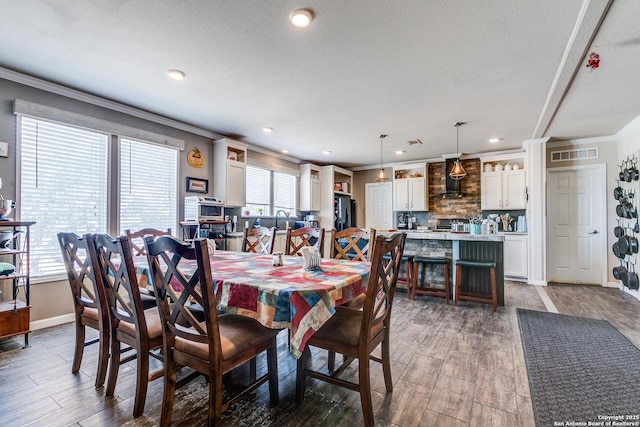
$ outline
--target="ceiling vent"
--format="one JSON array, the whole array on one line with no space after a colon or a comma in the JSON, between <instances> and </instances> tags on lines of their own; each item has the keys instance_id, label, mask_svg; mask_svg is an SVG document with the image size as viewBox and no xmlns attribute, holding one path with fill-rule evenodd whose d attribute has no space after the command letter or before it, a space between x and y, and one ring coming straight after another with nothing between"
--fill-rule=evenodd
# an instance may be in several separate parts
<instances>
[{"instance_id":1,"label":"ceiling vent","mask_svg":"<svg viewBox=\"0 0 640 427\"><path fill-rule=\"evenodd\" d=\"M424 143L419 139L418 138L411 140L407 141L409 145L421 145Z\"/></svg>"},{"instance_id":2,"label":"ceiling vent","mask_svg":"<svg viewBox=\"0 0 640 427\"><path fill-rule=\"evenodd\" d=\"M556 151L551 152L551 162L557 162L573 160L577 160L598 159L598 148L583 148L581 149L576 149Z\"/></svg>"}]
</instances>

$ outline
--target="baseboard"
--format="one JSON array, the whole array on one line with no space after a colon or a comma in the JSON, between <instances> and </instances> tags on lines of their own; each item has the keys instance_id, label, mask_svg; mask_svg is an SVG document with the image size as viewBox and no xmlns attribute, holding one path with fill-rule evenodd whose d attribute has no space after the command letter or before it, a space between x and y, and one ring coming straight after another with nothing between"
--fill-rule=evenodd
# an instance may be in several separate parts
<instances>
[{"instance_id":1,"label":"baseboard","mask_svg":"<svg viewBox=\"0 0 640 427\"><path fill-rule=\"evenodd\" d=\"M605 282L607 283L603 284L603 287L607 287L614 288L622 289L622 284L619 282Z\"/></svg>"},{"instance_id":2,"label":"baseboard","mask_svg":"<svg viewBox=\"0 0 640 427\"><path fill-rule=\"evenodd\" d=\"M67 323L75 321L75 313L71 313L67 314L53 317L35 321L30 322L30 327L31 331L42 329Z\"/></svg>"},{"instance_id":3,"label":"baseboard","mask_svg":"<svg viewBox=\"0 0 640 427\"><path fill-rule=\"evenodd\" d=\"M505 276L504 279L505 280L519 282L527 283L528 278L518 277L511 277Z\"/></svg>"},{"instance_id":4,"label":"baseboard","mask_svg":"<svg viewBox=\"0 0 640 427\"><path fill-rule=\"evenodd\" d=\"M547 286L548 282L544 280L537 280L529 279L528 278L527 283L531 285L543 286Z\"/></svg>"}]
</instances>

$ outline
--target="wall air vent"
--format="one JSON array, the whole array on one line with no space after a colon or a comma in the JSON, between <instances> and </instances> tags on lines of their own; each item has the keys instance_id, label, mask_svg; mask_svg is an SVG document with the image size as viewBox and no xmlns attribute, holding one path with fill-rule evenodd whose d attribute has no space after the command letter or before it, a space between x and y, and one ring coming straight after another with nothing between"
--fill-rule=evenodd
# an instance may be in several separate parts
<instances>
[{"instance_id":1,"label":"wall air vent","mask_svg":"<svg viewBox=\"0 0 640 427\"><path fill-rule=\"evenodd\" d=\"M556 162L576 160L598 159L598 148L582 148L580 149L576 149L556 151L551 151L551 162Z\"/></svg>"},{"instance_id":2,"label":"wall air vent","mask_svg":"<svg viewBox=\"0 0 640 427\"><path fill-rule=\"evenodd\" d=\"M411 140L407 141L409 145L420 145L424 143L419 139L418 138Z\"/></svg>"}]
</instances>

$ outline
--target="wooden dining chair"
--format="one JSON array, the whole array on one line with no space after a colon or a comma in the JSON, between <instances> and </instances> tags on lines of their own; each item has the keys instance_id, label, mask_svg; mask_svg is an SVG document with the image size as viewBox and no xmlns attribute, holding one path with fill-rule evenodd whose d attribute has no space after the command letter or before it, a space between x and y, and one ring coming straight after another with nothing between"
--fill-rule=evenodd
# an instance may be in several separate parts
<instances>
[{"instance_id":1,"label":"wooden dining chair","mask_svg":"<svg viewBox=\"0 0 640 427\"><path fill-rule=\"evenodd\" d=\"M74 306L75 320L75 347L71 373L78 374L81 365L84 347L95 343L99 343L97 372L95 383L96 388L103 387L106 376L109 358L110 333L109 324L109 314L105 291L101 281L96 279L96 271L91 267L97 264L91 259L92 255L88 249L88 237L81 237L73 233L59 232L57 236L71 291ZM98 331L98 337L85 341L85 334L87 326Z\"/></svg>"},{"instance_id":2,"label":"wooden dining chair","mask_svg":"<svg viewBox=\"0 0 640 427\"><path fill-rule=\"evenodd\" d=\"M249 252L261 254L273 254L274 243L276 232L276 228L256 227L251 229L245 228L243 232L242 248L242 252Z\"/></svg>"},{"instance_id":3,"label":"wooden dining chair","mask_svg":"<svg viewBox=\"0 0 640 427\"><path fill-rule=\"evenodd\" d=\"M325 232L324 228L312 228L309 227L305 228L295 229L287 228L285 252L286 255L302 255L299 251L302 247L311 246L318 248L320 254L323 254Z\"/></svg>"},{"instance_id":4,"label":"wooden dining chair","mask_svg":"<svg viewBox=\"0 0 640 427\"><path fill-rule=\"evenodd\" d=\"M371 399L370 360L381 363L387 392L391 392L393 388L390 363L390 334L392 305L406 238L405 233L397 233L387 239L383 236L378 236L375 241L370 274L367 286L365 303L362 310L338 306L335 312L323 326L310 337L302 356L297 360L296 389L296 400L299 404L304 400L305 378L308 376L359 392L365 423L368 427L374 425L374 419ZM310 352L309 345L345 355L345 360L335 371L326 373L313 370L307 366ZM358 359L359 373L359 382L355 383L339 377L354 359ZM381 359L371 354L381 344ZM390 257L388 261L382 258L386 255Z\"/></svg>"},{"instance_id":5,"label":"wooden dining chair","mask_svg":"<svg viewBox=\"0 0 640 427\"><path fill-rule=\"evenodd\" d=\"M338 231L332 228L331 237L331 246L330 257L337 259L345 259L357 261L369 261L372 250L372 244L375 240L376 234L376 230L372 228L368 231L360 229L356 227L351 227L344 230Z\"/></svg>"},{"instance_id":6,"label":"wooden dining chair","mask_svg":"<svg viewBox=\"0 0 640 427\"><path fill-rule=\"evenodd\" d=\"M128 229L124 231L129 239L132 250L133 256L145 256L145 248L142 239L147 235L157 236L168 235L172 234L171 227L164 231L152 228L144 228L134 232ZM139 239L140 244L137 243Z\"/></svg>"},{"instance_id":7,"label":"wooden dining chair","mask_svg":"<svg viewBox=\"0 0 640 427\"><path fill-rule=\"evenodd\" d=\"M162 329L158 309L154 307L145 310L142 302L128 236L122 236L115 239L105 234L89 235L89 250L98 265L94 269L99 272L105 291L109 312L111 343L111 360L105 396L113 396L117 380L120 365L135 359L137 360L136 385L133 414L137 418L143 414L147 391L148 382L163 376L163 368L149 374L149 355L163 362L162 354L153 351L162 348ZM122 353L134 349L135 353L123 358ZM122 343L129 347L122 348Z\"/></svg>"},{"instance_id":8,"label":"wooden dining chair","mask_svg":"<svg viewBox=\"0 0 640 427\"><path fill-rule=\"evenodd\" d=\"M276 336L280 330L267 328L254 319L242 315L230 314L218 315L207 243L199 238L192 246L170 236L154 238L147 235L145 242L153 282L161 315L164 338L165 378L160 424L164 426L170 426L176 388L182 385L177 379L176 372L179 366L189 367L208 378L209 395L208 426L220 425L221 414L233 404L244 398L258 387L268 381L269 385L270 404L278 405L278 382ZM267 373L256 380L254 370L250 379L250 384L239 393L223 401L223 376L236 367L248 361L255 363L256 356L267 351ZM193 315L186 304L192 300L204 307L205 321L200 323ZM197 264L197 271L193 269L193 259ZM173 286L177 281L181 286Z\"/></svg>"}]
</instances>

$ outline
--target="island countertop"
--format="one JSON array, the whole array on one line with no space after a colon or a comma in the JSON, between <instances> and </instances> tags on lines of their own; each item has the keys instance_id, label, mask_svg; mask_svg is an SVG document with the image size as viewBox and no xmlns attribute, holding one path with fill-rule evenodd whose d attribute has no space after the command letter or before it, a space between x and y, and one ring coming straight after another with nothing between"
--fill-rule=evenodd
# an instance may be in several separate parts
<instances>
[{"instance_id":1,"label":"island countertop","mask_svg":"<svg viewBox=\"0 0 640 427\"><path fill-rule=\"evenodd\" d=\"M448 232L442 232L411 230L406 231L404 230L395 230L393 231L377 231L376 234L380 234L386 236L390 236L395 233L399 232L403 232L407 234L407 239L428 240L439 240L462 241L476 241L499 242L504 242L504 235L500 234L477 234Z\"/></svg>"}]
</instances>

